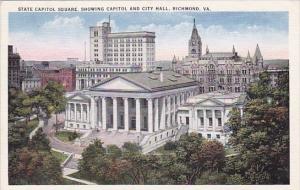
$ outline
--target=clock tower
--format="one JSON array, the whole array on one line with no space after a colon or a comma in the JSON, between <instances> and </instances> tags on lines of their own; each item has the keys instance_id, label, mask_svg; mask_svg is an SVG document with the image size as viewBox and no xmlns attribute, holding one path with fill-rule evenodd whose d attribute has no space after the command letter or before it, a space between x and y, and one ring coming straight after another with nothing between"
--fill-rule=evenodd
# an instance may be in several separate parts
<instances>
[{"instance_id":1,"label":"clock tower","mask_svg":"<svg viewBox=\"0 0 300 190\"><path fill-rule=\"evenodd\" d=\"M189 47L188 49L189 53L189 57L192 58L200 58L202 55L202 44L200 36L199 36L197 28L196 27L195 20L194 18L194 23L191 37L189 41Z\"/></svg>"}]
</instances>

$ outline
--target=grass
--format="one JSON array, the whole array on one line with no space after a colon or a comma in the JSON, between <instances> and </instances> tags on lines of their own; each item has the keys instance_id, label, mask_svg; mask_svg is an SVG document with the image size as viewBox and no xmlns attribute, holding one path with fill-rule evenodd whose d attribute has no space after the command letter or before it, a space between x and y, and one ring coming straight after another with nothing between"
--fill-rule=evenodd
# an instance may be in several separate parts
<instances>
[{"instance_id":1,"label":"grass","mask_svg":"<svg viewBox=\"0 0 300 190\"><path fill-rule=\"evenodd\" d=\"M59 152L52 150L51 149L51 154L56 158L58 159L60 163L63 163L66 159L68 156L67 155L60 152Z\"/></svg>"},{"instance_id":2,"label":"grass","mask_svg":"<svg viewBox=\"0 0 300 190\"><path fill-rule=\"evenodd\" d=\"M78 135L74 135L75 133L70 131L59 131L55 133L55 136L60 140L64 142L71 142L77 138L78 137L80 137L80 134L78 133L76 133Z\"/></svg>"}]
</instances>

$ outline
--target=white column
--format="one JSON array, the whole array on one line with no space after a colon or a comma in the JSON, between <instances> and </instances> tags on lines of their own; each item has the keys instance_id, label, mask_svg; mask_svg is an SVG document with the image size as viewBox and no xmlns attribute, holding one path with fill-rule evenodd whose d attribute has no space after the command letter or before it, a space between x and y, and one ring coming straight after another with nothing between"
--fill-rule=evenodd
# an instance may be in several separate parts
<instances>
[{"instance_id":1,"label":"white column","mask_svg":"<svg viewBox=\"0 0 300 190\"><path fill-rule=\"evenodd\" d=\"M129 131L129 121L128 106L128 98L123 98L124 104L124 120L125 124L124 122L124 127L125 131Z\"/></svg>"},{"instance_id":2,"label":"white column","mask_svg":"<svg viewBox=\"0 0 300 190\"><path fill-rule=\"evenodd\" d=\"M98 121L98 126L101 127L102 127L102 122L101 124L102 117L101 113L102 115L102 110L100 96L97 101L98 109L97 115Z\"/></svg>"},{"instance_id":3,"label":"white column","mask_svg":"<svg viewBox=\"0 0 300 190\"><path fill-rule=\"evenodd\" d=\"M176 125L176 117L175 119L176 113L176 95L174 95L173 98L173 117L172 124L175 125Z\"/></svg>"},{"instance_id":4,"label":"white column","mask_svg":"<svg viewBox=\"0 0 300 190\"><path fill-rule=\"evenodd\" d=\"M95 128L95 100L93 96L91 98L91 107L90 111L91 119L91 127L94 128Z\"/></svg>"},{"instance_id":5,"label":"white column","mask_svg":"<svg viewBox=\"0 0 300 190\"><path fill-rule=\"evenodd\" d=\"M213 125L212 123L213 129L214 133L215 131L216 124L215 120L216 122L215 114L215 110L212 110L212 119Z\"/></svg>"},{"instance_id":6,"label":"white column","mask_svg":"<svg viewBox=\"0 0 300 190\"><path fill-rule=\"evenodd\" d=\"M69 104L67 102L65 112L65 121L69 120L68 119L69 111L68 112L69 108Z\"/></svg>"},{"instance_id":7,"label":"white column","mask_svg":"<svg viewBox=\"0 0 300 190\"><path fill-rule=\"evenodd\" d=\"M205 133L207 131L207 127L206 116L206 111L207 110L203 109L203 114L204 128Z\"/></svg>"},{"instance_id":8,"label":"white column","mask_svg":"<svg viewBox=\"0 0 300 190\"><path fill-rule=\"evenodd\" d=\"M148 132L151 133L153 132L153 103L152 99L147 99L148 103Z\"/></svg>"},{"instance_id":9,"label":"white column","mask_svg":"<svg viewBox=\"0 0 300 190\"><path fill-rule=\"evenodd\" d=\"M136 131L139 132L140 132L141 128L141 124L140 115L141 117L140 108L140 100L139 98L135 98L136 104Z\"/></svg>"},{"instance_id":10,"label":"white column","mask_svg":"<svg viewBox=\"0 0 300 190\"><path fill-rule=\"evenodd\" d=\"M224 131L224 110L221 110L221 122L223 133Z\"/></svg>"},{"instance_id":11,"label":"white column","mask_svg":"<svg viewBox=\"0 0 300 190\"><path fill-rule=\"evenodd\" d=\"M118 108L117 104L118 103L117 101L117 97L113 97L113 130L117 130L118 126L118 117L117 113L118 115L117 106Z\"/></svg>"},{"instance_id":12,"label":"white column","mask_svg":"<svg viewBox=\"0 0 300 190\"><path fill-rule=\"evenodd\" d=\"M168 118L167 123L167 128L170 128L171 126L171 96L168 96L167 99L167 103L168 107L167 112L168 116L167 120Z\"/></svg>"},{"instance_id":13,"label":"white column","mask_svg":"<svg viewBox=\"0 0 300 190\"><path fill-rule=\"evenodd\" d=\"M75 112L75 122L77 122L77 104L75 102L74 106Z\"/></svg>"},{"instance_id":14,"label":"white column","mask_svg":"<svg viewBox=\"0 0 300 190\"><path fill-rule=\"evenodd\" d=\"M84 122L83 115L83 106L84 105L80 104L80 114L81 122Z\"/></svg>"},{"instance_id":15,"label":"white column","mask_svg":"<svg viewBox=\"0 0 300 190\"><path fill-rule=\"evenodd\" d=\"M165 129L166 128L165 125L165 108L166 110L165 105L165 97L162 97L161 113L160 125L160 129Z\"/></svg>"},{"instance_id":16,"label":"white column","mask_svg":"<svg viewBox=\"0 0 300 190\"><path fill-rule=\"evenodd\" d=\"M106 107L106 97L102 97L102 128L105 129L107 128L106 123L106 118L107 120L106 115L106 110L107 112Z\"/></svg>"},{"instance_id":17,"label":"white column","mask_svg":"<svg viewBox=\"0 0 300 190\"><path fill-rule=\"evenodd\" d=\"M195 111L195 118L194 129L197 130L199 125L198 124L198 113L197 109L193 110Z\"/></svg>"},{"instance_id":18,"label":"white column","mask_svg":"<svg viewBox=\"0 0 300 190\"><path fill-rule=\"evenodd\" d=\"M154 120L155 126L155 131L159 131L159 111L158 98L156 98L155 101L155 122Z\"/></svg>"},{"instance_id":19,"label":"white column","mask_svg":"<svg viewBox=\"0 0 300 190\"><path fill-rule=\"evenodd\" d=\"M243 108L240 108L240 114L242 118L243 116Z\"/></svg>"},{"instance_id":20,"label":"white column","mask_svg":"<svg viewBox=\"0 0 300 190\"><path fill-rule=\"evenodd\" d=\"M79 84L79 80L76 80L76 90L79 90L80 89Z\"/></svg>"},{"instance_id":21,"label":"white column","mask_svg":"<svg viewBox=\"0 0 300 190\"><path fill-rule=\"evenodd\" d=\"M90 123L90 104L86 104L87 112L87 122Z\"/></svg>"}]
</instances>

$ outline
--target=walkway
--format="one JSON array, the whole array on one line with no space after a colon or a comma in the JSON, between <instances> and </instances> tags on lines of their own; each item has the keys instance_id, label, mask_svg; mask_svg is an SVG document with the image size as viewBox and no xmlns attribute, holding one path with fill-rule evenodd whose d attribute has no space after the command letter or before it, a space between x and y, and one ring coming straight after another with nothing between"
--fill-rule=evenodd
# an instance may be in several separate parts
<instances>
[{"instance_id":1,"label":"walkway","mask_svg":"<svg viewBox=\"0 0 300 190\"><path fill-rule=\"evenodd\" d=\"M83 147L69 143L63 142L56 138L54 134L55 134L55 130L53 126L53 125L55 122L55 117L51 117L53 118L49 119L48 125L43 127L43 130L46 135L47 135L50 142L50 146L53 148L63 151L77 154L81 154L83 151L84 147Z\"/></svg>"}]
</instances>

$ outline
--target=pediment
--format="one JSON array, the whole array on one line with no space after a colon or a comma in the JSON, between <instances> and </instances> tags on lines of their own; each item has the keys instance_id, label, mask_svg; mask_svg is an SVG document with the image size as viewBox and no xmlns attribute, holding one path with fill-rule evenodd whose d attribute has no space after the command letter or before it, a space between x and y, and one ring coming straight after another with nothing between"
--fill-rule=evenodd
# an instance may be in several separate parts
<instances>
[{"instance_id":1,"label":"pediment","mask_svg":"<svg viewBox=\"0 0 300 190\"><path fill-rule=\"evenodd\" d=\"M117 77L111 80L106 81L102 83L98 84L91 88L92 90L96 90L113 91L133 91L131 92L138 91L145 91L146 89L138 85L133 82L127 80L120 77Z\"/></svg>"},{"instance_id":2,"label":"pediment","mask_svg":"<svg viewBox=\"0 0 300 190\"><path fill-rule=\"evenodd\" d=\"M68 100L84 101L88 101L91 99L87 96L82 94L75 94L73 95L69 97L68 96Z\"/></svg>"},{"instance_id":3,"label":"pediment","mask_svg":"<svg viewBox=\"0 0 300 190\"><path fill-rule=\"evenodd\" d=\"M211 107L216 106L224 106L225 104L219 101L210 99L206 99L202 101L197 103L198 106L207 106Z\"/></svg>"}]
</instances>

